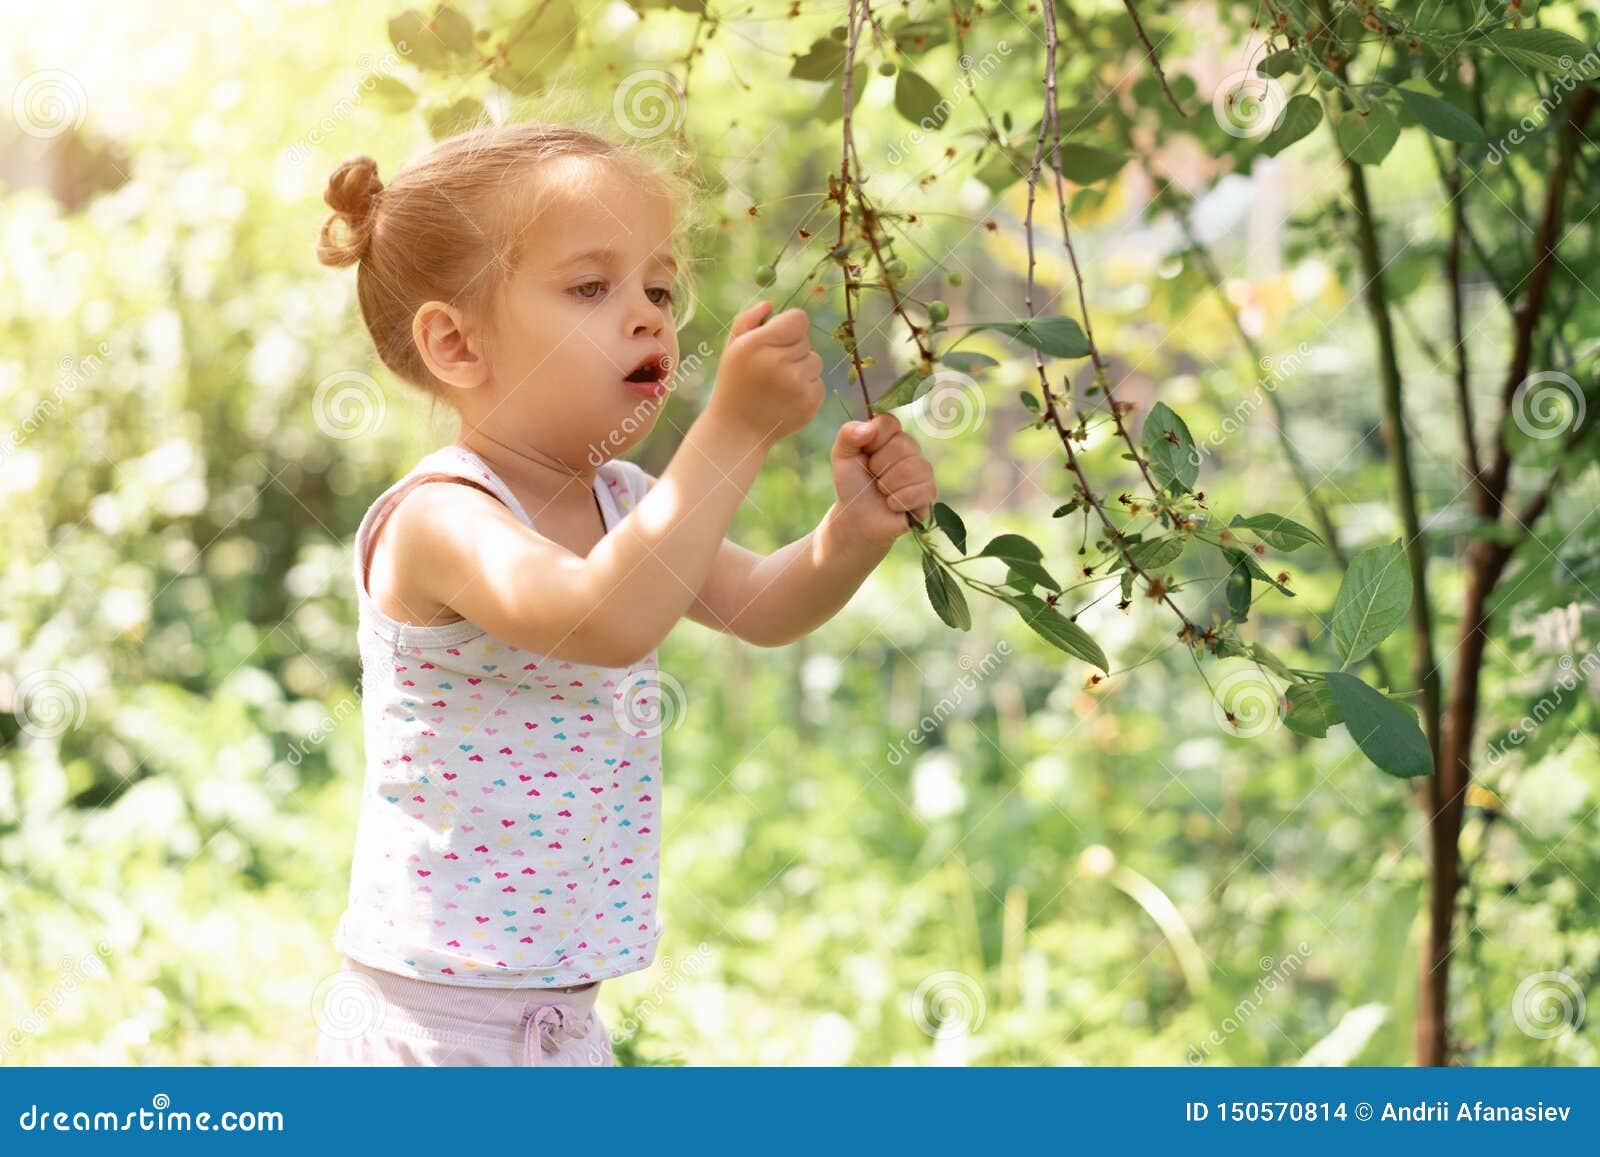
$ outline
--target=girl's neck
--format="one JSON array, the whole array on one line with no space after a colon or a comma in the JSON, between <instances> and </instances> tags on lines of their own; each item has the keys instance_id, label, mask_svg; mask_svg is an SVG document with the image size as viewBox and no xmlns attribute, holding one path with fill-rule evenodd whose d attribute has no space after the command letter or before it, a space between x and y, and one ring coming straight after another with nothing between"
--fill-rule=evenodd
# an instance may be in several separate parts
<instances>
[{"instance_id":1,"label":"girl's neck","mask_svg":"<svg viewBox=\"0 0 1600 1157\"><path fill-rule=\"evenodd\" d=\"M486 433L479 427L463 426L454 443L471 451L486 462L496 473L516 490L558 503L568 501L587 502L583 495L594 493L595 469L586 463L581 467L573 467L555 456L530 445L518 445Z\"/></svg>"}]
</instances>

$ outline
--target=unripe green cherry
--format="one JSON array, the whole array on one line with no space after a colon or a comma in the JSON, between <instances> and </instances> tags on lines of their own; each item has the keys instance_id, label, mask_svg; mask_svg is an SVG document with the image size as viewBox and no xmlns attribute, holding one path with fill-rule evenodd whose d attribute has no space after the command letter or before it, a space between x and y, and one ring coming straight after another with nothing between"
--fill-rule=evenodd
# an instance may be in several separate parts
<instances>
[{"instance_id":1,"label":"unripe green cherry","mask_svg":"<svg viewBox=\"0 0 1600 1157\"><path fill-rule=\"evenodd\" d=\"M927 305L927 311L930 322L937 324L944 322L949 316L948 306L940 300L932 300Z\"/></svg>"},{"instance_id":2,"label":"unripe green cherry","mask_svg":"<svg viewBox=\"0 0 1600 1157\"><path fill-rule=\"evenodd\" d=\"M908 271L905 262L898 258L894 258L887 262L885 269L886 273L892 278L897 279L902 279L906 276Z\"/></svg>"},{"instance_id":3,"label":"unripe green cherry","mask_svg":"<svg viewBox=\"0 0 1600 1157\"><path fill-rule=\"evenodd\" d=\"M1323 69L1318 72L1317 81L1318 86L1325 91L1330 91L1337 86L1337 78L1334 73L1327 69Z\"/></svg>"},{"instance_id":4,"label":"unripe green cherry","mask_svg":"<svg viewBox=\"0 0 1600 1157\"><path fill-rule=\"evenodd\" d=\"M768 287L775 283L776 273L774 266L764 264L758 267L754 276L756 284L761 287Z\"/></svg>"},{"instance_id":5,"label":"unripe green cherry","mask_svg":"<svg viewBox=\"0 0 1600 1157\"><path fill-rule=\"evenodd\" d=\"M960 286L963 281L962 275L958 272L950 272L947 276L948 283L952 286Z\"/></svg>"}]
</instances>

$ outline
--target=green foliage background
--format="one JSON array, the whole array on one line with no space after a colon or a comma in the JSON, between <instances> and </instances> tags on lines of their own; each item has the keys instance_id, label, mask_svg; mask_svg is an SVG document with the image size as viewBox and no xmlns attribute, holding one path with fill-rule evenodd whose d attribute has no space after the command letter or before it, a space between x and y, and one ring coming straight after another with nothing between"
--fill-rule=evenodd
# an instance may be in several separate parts
<instances>
[{"instance_id":1,"label":"green foliage background","mask_svg":"<svg viewBox=\"0 0 1600 1157\"><path fill-rule=\"evenodd\" d=\"M371 498L454 428L380 372L355 312L351 280L314 263L325 174L348 153L371 152L384 175L429 141L428 118L364 79L382 67L391 3L239 3L96 7L88 24L38 15L3 60L9 88L58 68L82 86L82 127L52 144L19 133L0 203L0 423L21 437L0 463L0 690L13 708L30 674L52 671L71 725L42 738L0 713L0 1035L5 1063L309 1063L316 994L338 962L328 941L344 900L362 761L349 539ZM1426 862L1407 785L1376 772L1341 731L1311 744L1281 727L1240 738L1148 600L1092 617L1116 674L1095 684L992 600L974 602L971 632L950 632L924 604L919 554L907 539L837 619L797 646L759 651L685 623L660 650L662 668L686 688L681 725L667 733L663 960L603 989L605 1019L638 1027L617 1049L626 1063L1103 1064L1402 1062L1408 1059ZM835 293L814 296L779 251L837 163L837 125L816 112L824 87L787 78L792 55L840 21L836 4L733 7L696 66L685 131L708 178L699 307L681 343L716 347L763 263L810 309L840 402L772 456L731 533L750 548L771 549L809 530L831 499L826 450L855 393L845 382ZM1597 1063L1600 1048L1589 1020L1547 1036L1517 1026L1518 985L1556 971L1582 994L1600 966L1600 766L1593 686L1582 682L1527 739L1481 769L1463 842L1471 873L1452 1000L1462 1059L1475 1064ZM1394 539L1373 371L1338 211L1315 211L1338 160L1327 145L1285 156L1272 186L1306 221L1274 230L1237 176L1199 217L1264 349L1286 367L1277 388L1352 550ZM1073 204L1099 340L1130 376L1122 396L1178 407L1197 437L1227 427L1200 483L1217 508L1305 515L1265 413L1248 402L1271 372L1240 352L1223 307L1181 260L1172 224L1140 218L1150 189L1131 168ZM860 94L856 127L875 193L914 210L912 282L964 321L1021 315L1020 185L993 201L941 139L910 141L887 76ZM1539 529L1550 559L1510 585L1486 679L1485 744L1503 737L1600 640L1588 587L1600 573L1599 476L1581 471ZM959 438L920 440L973 534L1026 533L1071 567L1078 525L1049 518L1068 493L1058 450L1017 398L1033 371L991 332L965 344L1003 360L984 380L986 416ZM1420 132L1406 133L1377 181L1409 333L1443 334L1437 186ZM607 113L620 78L683 56L695 14L583 5L594 49L562 84L590 112ZM1425 506L1447 524L1457 497L1448 367L1410 338L1403 344ZM1292 656L1317 647L1339 580L1325 556L1273 554L1294 573L1295 613L1269 595L1252 621L1261 639ZM384 419L360 438L332 438L314 411L318 383L354 371L382 383ZM1162 49L1170 73L1194 60L1190 115L1209 118L1207 58L1247 58L1228 24L1199 22ZM989 108L1038 108L1031 50L978 82ZM657 472L709 389L709 365L636 457ZM1037 276L1056 313L1072 296L1061 252L1045 248ZM1505 320L1481 301L1486 390L1504 353ZM458 77L418 86L442 108L480 90ZM1203 187L1226 169L1192 154L1174 159ZM906 354L878 337L879 391ZM1507 248L1526 243L1510 214L1484 225ZM947 44L921 67L942 86L954 72ZM461 4L479 22L514 14L507 5ZM1120 466L1103 440L1088 455L1104 476ZM1444 556L1433 578L1448 599L1460 584ZM971 1032L930 1032L941 1007ZM1186 576L1222 596L1223 573Z\"/></svg>"}]
</instances>

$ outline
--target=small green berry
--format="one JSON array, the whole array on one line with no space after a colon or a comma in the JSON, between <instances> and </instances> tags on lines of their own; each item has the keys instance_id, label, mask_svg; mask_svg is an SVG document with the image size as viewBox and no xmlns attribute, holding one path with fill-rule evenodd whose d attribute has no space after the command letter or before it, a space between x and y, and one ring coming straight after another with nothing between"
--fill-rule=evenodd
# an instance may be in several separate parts
<instances>
[{"instance_id":1,"label":"small green berry","mask_svg":"<svg viewBox=\"0 0 1600 1157\"><path fill-rule=\"evenodd\" d=\"M758 267L755 273L754 278L757 285L764 288L773 285L776 279L776 271L773 266L764 264Z\"/></svg>"},{"instance_id":2,"label":"small green berry","mask_svg":"<svg viewBox=\"0 0 1600 1157\"><path fill-rule=\"evenodd\" d=\"M830 35L833 40L842 43L848 41L849 31L848 27L843 25L833 26Z\"/></svg>"},{"instance_id":3,"label":"small green berry","mask_svg":"<svg viewBox=\"0 0 1600 1157\"><path fill-rule=\"evenodd\" d=\"M947 276L948 283L952 286L960 286L963 282L962 275L958 272L950 272Z\"/></svg>"},{"instance_id":4,"label":"small green berry","mask_svg":"<svg viewBox=\"0 0 1600 1157\"><path fill-rule=\"evenodd\" d=\"M940 300L932 300L927 305L927 311L930 322L937 324L944 322L949 316L948 306Z\"/></svg>"},{"instance_id":5,"label":"small green berry","mask_svg":"<svg viewBox=\"0 0 1600 1157\"><path fill-rule=\"evenodd\" d=\"M898 68L893 61L887 60L879 62L878 69L878 73L883 76L894 76Z\"/></svg>"},{"instance_id":6,"label":"small green berry","mask_svg":"<svg viewBox=\"0 0 1600 1157\"><path fill-rule=\"evenodd\" d=\"M1330 91L1336 87L1337 83L1337 77L1329 70L1323 69L1319 71L1317 78L1317 83L1320 88L1325 91Z\"/></svg>"},{"instance_id":7,"label":"small green berry","mask_svg":"<svg viewBox=\"0 0 1600 1157\"><path fill-rule=\"evenodd\" d=\"M907 275L908 270L904 261L898 258L895 258L886 263L885 269L886 273L892 278L897 280L902 279Z\"/></svg>"}]
</instances>

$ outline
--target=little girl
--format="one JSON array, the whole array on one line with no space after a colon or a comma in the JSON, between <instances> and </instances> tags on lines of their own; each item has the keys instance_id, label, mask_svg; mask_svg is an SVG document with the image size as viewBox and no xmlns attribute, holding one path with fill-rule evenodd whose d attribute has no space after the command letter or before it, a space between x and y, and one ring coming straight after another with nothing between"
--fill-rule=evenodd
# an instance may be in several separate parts
<instances>
[{"instance_id":1,"label":"little girl","mask_svg":"<svg viewBox=\"0 0 1600 1157\"><path fill-rule=\"evenodd\" d=\"M357 264L358 303L381 360L400 378L451 405L461 421L455 442L428 454L373 502L356 530L354 559L366 759L348 902L333 942L343 958L338 980L362 996L357 1024L320 1023L318 1064L611 1065L611 1044L594 1010L599 981L649 967L660 935L661 730L641 703L655 692L657 646L683 615L759 646L781 646L819 627L846 603L914 517L925 522L936 493L931 467L891 414L842 426L830 457L838 497L812 533L764 557L723 538L769 450L814 418L825 392L805 313L760 302L735 317L710 398L658 480L616 454L645 437L673 385L688 186L641 154L571 126L523 124L475 130L439 143L383 184L370 157L348 159L331 174L318 256L327 265Z\"/></svg>"}]
</instances>

